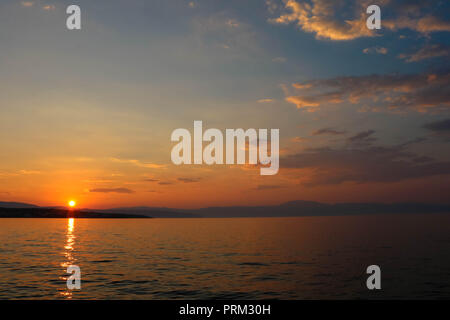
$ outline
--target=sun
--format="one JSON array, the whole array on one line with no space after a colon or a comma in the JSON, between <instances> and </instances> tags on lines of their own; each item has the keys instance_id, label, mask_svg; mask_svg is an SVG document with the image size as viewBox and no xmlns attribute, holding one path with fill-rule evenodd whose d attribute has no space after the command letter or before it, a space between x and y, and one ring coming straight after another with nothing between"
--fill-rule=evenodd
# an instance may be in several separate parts
<instances>
[{"instance_id":1,"label":"sun","mask_svg":"<svg viewBox=\"0 0 450 320\"><path fill-rule=\"evenodd\" d=\"M69 207L73 207L72 208L76 206L76 202L74 200L70 200L68 203Z\"/></svg>"}]
</instances>

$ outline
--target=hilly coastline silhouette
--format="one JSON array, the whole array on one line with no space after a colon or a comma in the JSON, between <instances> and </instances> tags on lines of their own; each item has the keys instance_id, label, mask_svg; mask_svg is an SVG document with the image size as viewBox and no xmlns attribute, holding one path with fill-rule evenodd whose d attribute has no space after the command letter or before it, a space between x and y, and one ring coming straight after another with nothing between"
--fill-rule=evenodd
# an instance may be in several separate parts
<instances>
[{"instance_id":1,"label":"hilly coastline silhouette","mask_svg":"<svg viewBox=\"0 0 450 320\"><path fill-rule=\"evenodd\" d=\"M450 213L450 205L446 204L411 203L339 203L331 204L309 201L298 200L270 206L240 206L218 207L208 207L196 209L181 209L161 207L124 207L105 209L86 209L70 210L60 207L40 207L32 204L13 202L0 202L0 217L30 217L61 218L71 214L75 217L82 218L143 218L147 217L160 218L205 218L268 217L290 217L313 216L331 216L377 214L413 214L436 213Z\"/></svg>"},{"instance_id":2,"label":"hilly coastline silhouette","mask_svg":"<svg viewBox=\"0 0 450 320\"><path fill-rule=\"evenodd\" d=\"M55 208L39 207L31 204L21 203L16 203L0 202L0 218L151 218L148 216L135 214L105 213L84 211Z\"/></svg>"}]
</instances>

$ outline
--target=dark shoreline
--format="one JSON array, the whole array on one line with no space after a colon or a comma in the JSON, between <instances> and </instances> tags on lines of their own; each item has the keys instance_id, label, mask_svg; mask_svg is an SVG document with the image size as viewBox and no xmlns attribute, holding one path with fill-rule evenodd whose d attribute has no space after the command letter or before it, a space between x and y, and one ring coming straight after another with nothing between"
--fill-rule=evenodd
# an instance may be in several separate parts
<instances>
[{"instance_id":1,"label":"dark shoreline","mask_svg":"<svg viewBox=\"0 0 450 320\"><path fill-rule=\"evenodd\" d=\"M134 214L107 213L91 212L50 208L0 208L0 218L65 218L86 218L90 219L95 218L122 219L151 218L151 217L142 215Z\"/></svg>"}]
</instances>

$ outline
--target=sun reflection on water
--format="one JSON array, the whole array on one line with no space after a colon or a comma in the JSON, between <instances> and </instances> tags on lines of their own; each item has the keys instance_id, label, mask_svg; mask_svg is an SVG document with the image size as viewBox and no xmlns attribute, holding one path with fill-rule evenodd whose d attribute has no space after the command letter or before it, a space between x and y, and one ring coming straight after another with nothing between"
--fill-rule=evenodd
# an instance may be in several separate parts
<instances>
[{"instance_id":1,"label":"sun reflection on water","mask_svg":"<svg viewBox=\"0 0 450 320\"><path fill-rule=\"evenodd\" d=\"M64 247L65 251L63 253L65 257L65 261L63 261L60 265L64 268L63 273L66 273L67 267L74 264L76 260L73 254L75 241L76 237L74 233L75 226L75 222L74 218L69 218L68 220L66 236L66 242ZM72 299L72 290L67 289L65 281L64 283L64 291L60 292L60 296L61 295L68 299ZM68 275L65 276L59 278L61 280L67 281Z\"/></svg>"}]
</instances>

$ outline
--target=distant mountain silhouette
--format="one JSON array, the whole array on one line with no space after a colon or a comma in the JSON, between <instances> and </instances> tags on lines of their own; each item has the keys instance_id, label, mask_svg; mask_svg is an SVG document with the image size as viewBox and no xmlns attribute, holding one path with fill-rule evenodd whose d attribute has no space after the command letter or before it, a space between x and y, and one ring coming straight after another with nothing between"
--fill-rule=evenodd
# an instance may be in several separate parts
<instances>
[{"instance_id":1,"label":"distant mountain silhouette","mask_svg":"<svg viewBox=\"0 0 450 320\"><path fill-rule=\"evenodd\" d=\"M116 208L101 210L90 209L90 211L101 212L131 214L140 214L150 216L157 218L164 218L208 217L212 218L235 217L283 217L306 216L330 216L347 215L370 214L397 214L420 213L450 213L450 205L411 203L394 203L390 204L378 203L345 203L329 204L317 202L297 200L271 206L243 206L221 207L210 207L195 209L178 209L155 207L136 207Z\"/></svg>"},{"instance_id":2,"label":"distant mountain silhouette","mask_svg":"<svg viewBox=\"0 0 450 320\"><path fill-rule=\"evenodd\" d=\"M143 215L152 217L157 218L198 218L202 216L193 212L193 210L177 209L168 208L162 207L124 207L122 208L115 208L99 210L93 209L85 209L87 210L96 212L107 213L135 214Z\"/></svg>"},{"instance_id":3,"label":"distant mountain silhouette","mask_svg":"<svg viewBox=\"0 0 450 320\"><path fill-rule=\"evenodd\" d=\"M210 207L195 209L178 209L162 207L128 207L104 209L81 209L77 211L88 215L89 213L108 214L134 215L158 218L195 218L204 217L213 218L236 217L284 217L307 216L329 216L350 215L373 214L406 214L429 213L450 213L450 205L446 204L404 203L341 203L331 204L309 201L298 200L284 203L279 205L263 206L241 206L219 207ZM22 205L26 208L36 208L37 206L27 204L0 202L0 207L5 203L10 205L14 204L15 206ZM47 209L60 210L64 209L45 208Z\"/></svg>"},{"instance_id":4,"label":"distant mountain silhouette","mask_svg":"<svg viewBox=\"0 0 450 320\"><path fill-rule=\"evenodd\" d=\"M348 215L371 214L391 214L424 213L450 213L450 205L410 203L395 203L391 204L375 203L346 203L328 204L302 200L288 202L278 205L271 206L213 207L205 208L194 211L194 212L206 217L282 217L305 216L331 216Z\"/></svg>"},{"instance_id":5,"label":"distant mountain silhouette","mask_svg":"<svg viewBox=\"0 0 450 320\"><path fill-rule=\"evenodd\" d=\"M3 208L35 208L40 207L32 204L31 204L16 202L1 202L0 200L0 207Z\"/></svg>"}]
</instances>

